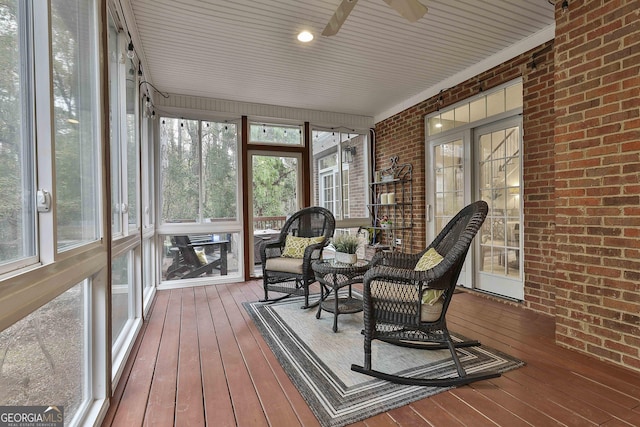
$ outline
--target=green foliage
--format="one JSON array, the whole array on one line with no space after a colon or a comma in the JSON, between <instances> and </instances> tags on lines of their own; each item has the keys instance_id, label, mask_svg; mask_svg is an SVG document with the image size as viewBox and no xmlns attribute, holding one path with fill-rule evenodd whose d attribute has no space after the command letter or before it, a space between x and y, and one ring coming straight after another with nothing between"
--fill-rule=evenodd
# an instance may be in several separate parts
<instances>
[{"instance_id":1,"label":"green foliage","mask_svg":"<svg viewBox=\"0 0 640 427\"><path fill-rule=\"evenodd\" d=\"M203 122L203 174L204 180L203 193L203 217L208 218L235 218L237 214L237 185L238 178L237 137L236 126L223 123Z\"/></svg>"},{"instance_id":2,"label":"green foliage","mask_svg":"<svg viewBox=\"0 0 640 427\"><path fill-rule=\"evenodd\" d=\"M274 143L292 145L299 145L302 141L301 129L298 127L281 126L273 125L251 124L250 129L250 133L249 137L251 142L259 142Z\"/></svg>"},{"instance_id":3,"label":"green foliage","mask_svg":"<svg viewBox=\"0 0 640 427\"><path fill-rule=\"evenodd\" d=\"M193 120L163 119L166 124L161 126L161 156L162 204L162 218L167 221L195 221L198 217L200 184L199 163L199 148L197 126L198 122Z\"/></svg>"},{"instance_id":4,"label":"green foliage","mask_svg":"<svg viewBox=\"0 0 640 427\"><path fill-rule=\"evenodd\" d=\"M21 117L20 62L19 52L16 47L19 42L19 33L16 25L17 17L17 2L3 2L0 6L0 158L0 240L0 263L6 260L14 259L21 250L18 246L22 232L23 202L23 168L24 142L21 135L22 125Z\"/></svg>"},{"instance_id":5,"label":"green foliage","mask_svg":"<svg viewBox=\"0 0 640 427\"><path fill-rule=\"evenodd\" d=\"M351 254L355 254L360 244L360 241L358 237L354 235L344 234L340 234L332 239L332 244L337 252L341 252Z\"/></svg>"},{"instance_id":6,"label":"green foliage","mask_svg":"<svg viewBox=\"0 0 640 427\"><path fill-rule=\"evenodd\" d=\"M297 190L297 159L289 157L257 156L253 156L253 167L252 171L253 179L252 185L253 191L253 202L254 216L281 216L285 213L292 213L296 210Z\"/></svg>"},{"instance_id":7,"label":"green foliage","mask_svg":"<svg viewBox=\"0 0 640 427\"><path fill-rule=\"evenodd\" d=\"M237 137L236 126L232 124L208 122L201 122L202 140L199 139L198 120L188 120L164 118L161 128L161 168L162 192L162 217L167 221L197 221L201 219L216 219L237 218Z\"/></svg>"}]
</instances>

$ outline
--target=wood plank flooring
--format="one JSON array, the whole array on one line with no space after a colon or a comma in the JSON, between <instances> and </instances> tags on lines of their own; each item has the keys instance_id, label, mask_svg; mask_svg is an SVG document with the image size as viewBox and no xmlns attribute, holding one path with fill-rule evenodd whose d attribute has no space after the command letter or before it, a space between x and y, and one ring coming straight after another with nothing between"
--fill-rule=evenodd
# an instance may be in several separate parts
<instances>
[{"instance_id":1,"label":"wood plank flooring","mask_svg":"<svg viewBox=\"0 0 640 427\"><path fill-rule=\"evenodd\" d=\"M260 299L263 294L260 280L242 283L159 291L150 315L137 342L104 421L103 426L293 426L319 426L317 420L264 341L241 303ZM404 426L609 426L640 426L640 375L632 372L559 347L554 342L554 323L551 317L471 293L463 292L455 294L447 318L450 329L526 361L528 366L506 373L502 377L453 389L353 424L359 427Z\"/></svg>"}]
</instances>

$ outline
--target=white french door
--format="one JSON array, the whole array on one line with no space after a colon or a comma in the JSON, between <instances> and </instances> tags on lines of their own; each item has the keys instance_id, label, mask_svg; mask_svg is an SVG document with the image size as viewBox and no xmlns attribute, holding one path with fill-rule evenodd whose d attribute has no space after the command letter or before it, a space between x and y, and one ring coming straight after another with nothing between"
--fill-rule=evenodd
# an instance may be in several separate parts
<instances>
[{"instance_id":1,"label":"white french door","mask_svg":"<svg viewBox=\"0 0 640 427\"><path fill-rule=\"evenodd\" d=\"M522 168L521 164L522 140L522 118L516 117L478 128L474 133L474 141L476 162L475 179L478 197L489 204L489 213L476 239L478 250L478 275L477 288L485 291L520 300L524 299L522 203Z\"/></svg>"},{"instance_id":2,"label":"white french door","mask_svg":"<svg viewBox=\"0 0 640 427\"><path fill-rule=\"evenodd\" d=\"M428 242L433 240L455 214L471 201L471 187L469 170L470 164L469 149L470 131L465 131L442 138L431 140L428 144L426 164L430 166L428 167L427 204L426 208L427 216L427 228ZM473 278L471 262L472 258L470 252L461 272L458 285L469 287L473 287Z\"/></svg>"},{"instance_id":3,"label":"white french door","mask_svg":"<svg viewBox=\"0 0 640 427\"><path fill-rule=\"evenodd\" d=\"M521 168L522 124L519 116L476 128L464 130L428 141L426 153L427 177L427 242L431 241L457 212L472 201L481 199L489 204L489 215L475 239L460 276L458 285L469 287L511 298L522 300L524 296L522 219Z\"/></svg>"}]
</instances>

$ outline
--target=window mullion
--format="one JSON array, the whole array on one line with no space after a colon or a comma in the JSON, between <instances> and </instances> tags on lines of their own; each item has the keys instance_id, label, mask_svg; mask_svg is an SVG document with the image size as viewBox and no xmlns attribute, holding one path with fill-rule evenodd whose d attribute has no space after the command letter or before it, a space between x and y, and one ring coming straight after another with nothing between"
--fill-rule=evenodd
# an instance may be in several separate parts
<instances>
[{"instance_id":1,"label":"window mullion","mask_svg":"<svg viewBox=\"0 0 640 427\"><path fill-rule=\"evenodd\" d=\"M204 210L204 177L203 164L204 166L203 157L203 142L202 122L200 119L198 122L197 128L198 142L197 140L198 148L198 157L199 168L198 166L199 174L199 194L198 215L199 221L201 224L204 220L203 216Z\"/></svg>"},{"instance_id":2,"label":"window mullion","mask_svg":"<svg viewBox=\"0 0 640 427\"><path fill-rule=\"evenodd\" d=\"M52 86L51 76L52 74L50 58L51 52L49 37L50 31L33 31L33 53L35 96L35 113L39 120L35 120L35 130L37 157L36 165L37 171L37 188L45 190L52 194L51 208L49 212L38 214L39 238L38 244L40 261L44 264L52 263L55 259L57 245L55 187L54 164L55 160L53 119L54 115L52 108L53 99L51 90ZM33 13L33 28L49 28L49 2L31 2Z\"/></svg>"}]
</instances>

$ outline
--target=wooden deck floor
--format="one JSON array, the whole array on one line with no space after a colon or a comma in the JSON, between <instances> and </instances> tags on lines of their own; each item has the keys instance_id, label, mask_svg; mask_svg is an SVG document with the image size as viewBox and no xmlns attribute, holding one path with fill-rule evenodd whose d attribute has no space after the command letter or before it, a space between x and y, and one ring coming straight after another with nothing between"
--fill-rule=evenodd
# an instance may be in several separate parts
<instances>
[{"instance_id":1,"label":"wooden deck floor","mask_svg":"<svg viewBox=\"0 0 640 427\"><path fill-rule=\"evenodd\" d=\"M254 281L245 283L191 288L158 292L153 309L128 363L129 373L123 376L103 425L108 426L275 426L319 426L318 422L269 349L240 303L262 298L261 282ZM469 293L455 294L447 317L449 328L526 361L527 366L507 373L497 379L472 384L439 394L364 420L353 426L518 426L522 425L545 426L640 426L640 375L561 348L554 344L554 324L550 317Z\"/></svg>"}]
</instances>

